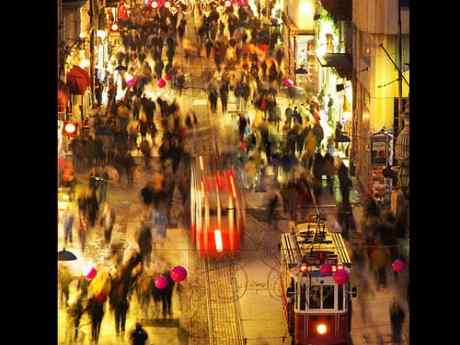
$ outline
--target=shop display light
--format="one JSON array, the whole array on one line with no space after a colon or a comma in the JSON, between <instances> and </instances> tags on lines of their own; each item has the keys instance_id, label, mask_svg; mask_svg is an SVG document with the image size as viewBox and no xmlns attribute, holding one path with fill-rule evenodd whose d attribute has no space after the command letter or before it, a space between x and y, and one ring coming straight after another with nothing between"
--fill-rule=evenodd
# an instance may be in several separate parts
<instances>
[{"instance_id":1,"label":"shop display light","mask_svg":"<svg viewBox=\"0 0 460 345\"><path fill-rule=\"evenodd\" d=\"M171 7L171 3L168 1L167 0L164 4L165 9L166 8L170 8Z\"/></svg>"},{"instance_id":2,"label":"shop display light","mask_svg":"<svg viewBox=\"0 0 460 345\"><path fill-rule=\"evenodd\" d=\"M111 27L112 31L118 31L118 26L115 22Z\"/></svg>"},{"instance_id":3,"label":"shop display light","mask_svg":"<svg viewBox=\"0 0 460 345\"><path fill-rule=\"evenodd\" d=\"M225 2L225 7L231 7L232 6L232 2L228 0L226 1Z\"/></svg>"},{"instance_id":4,"label":"shop display light","mask_svg":"<svg viewBox=\"0 0 460 345\"><path fill-rule=\"evenodd\" d=\"M155 9L158 8L158 2L157 1L153 1L151 4L151 7Z\"/></svg>"},{"instance_id":5,"label":"shop display light","mask_svg":"<svg viewBox=\"0 0 460 345\"><path fill-rule=\"evenodd\" d=\"M77 130L77 126L75 123L68 121L64 123L64 132L67 136L72 137L76 135Z\"/></svg>"}]
</instances>

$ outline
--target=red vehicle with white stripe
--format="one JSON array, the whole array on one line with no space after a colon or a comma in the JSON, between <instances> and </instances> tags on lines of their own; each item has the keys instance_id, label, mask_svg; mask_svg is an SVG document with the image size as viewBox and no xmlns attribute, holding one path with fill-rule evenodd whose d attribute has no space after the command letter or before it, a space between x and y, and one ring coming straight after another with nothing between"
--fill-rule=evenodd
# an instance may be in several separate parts
<instances>
[{"instance_id":1,"label":"red vehicle with white stripe","mask_svg":"<svg viewBox=\"0 0 460 345\"><path fill-rule=\"evenodd\" d=\"M281 241L281 279L282 293L289 330L293 345L344 345L350 343L351 319L351 300L350 295L356 296L356 290L351 291L349 280L339 285L333 277L338 270L345 270L347 278L351 268L351 262L341 234L330 232L325 224L318 216L311 220L291 224L291 232L282 234Z\"/></svg>"},{"instance_id":2,"label":"red vehicle with white stripe","mask_svg":"<svg viewBox=\"0 0 460 345\"><path fill-rule=\"evenodd\" d=\"M190 232L192 241L201 256L216 258L228 256L234 256L239 254L245 225L245 208L237 177L233 168L226 169L221 167L216 158L210 155L203 155L194 159L191 168L191 227Z\"/></svg>"}]
</instances>

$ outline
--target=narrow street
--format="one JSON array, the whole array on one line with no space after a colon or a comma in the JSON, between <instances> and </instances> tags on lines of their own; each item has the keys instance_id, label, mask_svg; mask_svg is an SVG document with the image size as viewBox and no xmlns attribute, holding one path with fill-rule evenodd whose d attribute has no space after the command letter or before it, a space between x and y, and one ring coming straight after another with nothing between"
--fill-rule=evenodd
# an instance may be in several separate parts
<instances>
[{"instance_id":1,"label":"narrow street","mask_svg":"<svg viewBox=\"0 0 460 345\"><path fill-rule=\"evenodd\" d=\"M228 93L228 111L224 112L219 100L216 113L211 108L208 85L218 80L215 59L205 57L204 48L199 56L186 57L183 44L178 44L173 63L185 73L185 86L181 93L169 84L165 87L153 82L148 82L143 94L153 99L161 95L174 100L178 108L174 119L185 133L180 142L185 153L180 157L220 156L227 155L235 162L233 166L244 207L244 234L239 255L216 259L200 256L192 238L192 227L187 224L194 210L179 187L184 177L188 177L190 168L183 158L172 174L168 222L165 236L162 240L154 236L152 256L144 269L150 274L167 271L180 264L188 271L186 280L175 284L172 297L172 315L165 317L161 309L162 303L143 305L135 291L128 294L129 305L124 336L116 336L114 313L106 302L98 345L132 345L129 335L139 322L148 335L148 345L318 345L314 344L299 344L289 335L286 289L282 282L281 238L283 233L289 233L294 219L305 220L317 211L313 204L294 198L294 217L285 198L280 198L274 209L270 211L270 201L284 192L287 182L300 181L296 168L308 173L308 180L313 179L309 163L313 162L313 153L321 156L332 147L325 145L326 138L334 138L336 129L326 112L312 111L292 126L286 110L294 104L302 107L311 100L298 101L283 91L279 84L275 89L276 103L280 113L278 121L285 126L280 128L267 119L267 111L256 104L255 98L245 106L245 111L238 115L241 99L234 96L234 91ZM144 153L133 144L127 151L134 159L139 173L130 187L125 174L119 179L109 179L107 199L116 216L110 244L106 244L102 221L87 231L85 249L82 254L77 231L78 217L73 227L73 242L65 244L63 219L59 216L58 250L65 249L75 254L78 259L59 264L68 268L75 279L71 282L69 304L73 305L78 294L77 278L83 277L87 268L92 267L111 274L119 268L113 255L112 246L125 255L122 261L126 261L133 252L140 252L139 231L144 225L145 214L152 211L144 202L140 193L144 186L151 185L156 172L164 178L166 170L161 149L168 136L180 136L165 129L173 116L161 114L157 106L152 121L158 133L144 136L151 148L151 169L144 168ZM409 308L402 288L396 284L390 262L385 272L389 280L385 288L378 288L371 265L367 261L364 272L351 270L350 287L357 287L357 297L352 298L351 345L393 344L389 311L391 303L396 300L404 307L403 345L408 345ZM317 205L330 233L343 231L338 222L339 208L346 198L335 164L331 180L326 180L326 174L319 173ZM365 223L367 196L353 172L349 192L351 215L358 227L345 242L348 251L354 254L358 246L354 239L367 235L360 225ZM59 295L58 325L60 345L91 345L91 320L86 312L81 320L78 341L72 341L72 327L69 309L63 304ZM249 135L242 133L240 119L248 119L247 127L259 144L263 126L277 144L280 152L289 151L288 158L296 162L295 168L285 169L271 157L268 149L262 145L245 150ZM295 130L299 134L305 121L311 130L320 126L323 138L314 140L312 155L304 159L306 139L299 145L297 138L292 147L287 137ZM65 207L75 214L79 214L78 195L90 185L89 169L83 169L74 175L77 181L76 198ZM185 13L186 22L185 39L194 49L200 47L197 25L190 6ZM348 178L351 158L336 142L334 158L344 167ZM184 118L190 110L195 114L197 123L186 128ZM63 155L67 164L75 159L69 148ZM255 176L250 176L246 164L249 160L254 164ZM150 52L145 60L151 66L156 66ZM399 280L409 281L407 269ZM192 183L188 180L187 193L192 194ZM130 106L127 117L130 122L133 110ZM220 7L241 6L230 3ZM351 293L342 287L342 295ZM125 49L111 52L115 56ZM136 132L135 143L141 136Z\"/></svg>"}]
</instances>

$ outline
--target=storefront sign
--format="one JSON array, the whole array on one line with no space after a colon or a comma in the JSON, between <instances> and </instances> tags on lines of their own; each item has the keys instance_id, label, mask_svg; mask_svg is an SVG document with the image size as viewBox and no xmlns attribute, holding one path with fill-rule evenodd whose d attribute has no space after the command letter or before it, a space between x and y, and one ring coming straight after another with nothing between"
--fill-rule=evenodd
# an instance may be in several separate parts
<instances>
[{"instance_id":1,"label":"storefront sign","mask_svg":"<svg viewBox=\"0 0 460 345\"><path fill-rule=\"evenodd\" d=\"M384 134L380 135L374 135L371 139L371 160L372 164L377 165L385 165L387 164L389 149L388 151L389 145L389 136Z\"/></svg>"}]
</instances>

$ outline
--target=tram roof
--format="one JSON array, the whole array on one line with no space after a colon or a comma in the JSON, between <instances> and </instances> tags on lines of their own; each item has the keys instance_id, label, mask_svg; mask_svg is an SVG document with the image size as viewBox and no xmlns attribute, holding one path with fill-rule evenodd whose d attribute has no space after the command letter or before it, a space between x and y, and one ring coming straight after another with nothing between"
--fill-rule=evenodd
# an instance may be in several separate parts
<instances>
[{"instance_id":1,"label":"tram roof","mask_svg":"<svg viewBox=\"0 0 460 345\"><path fill-rule=\"evenodd\" d=\"M308 257L312 252L323 252L327 254L326 258L333 261L337 261L337 264L341 264L347 266L351 266L351 261L341 234L329 231L326 224L319 225L315 222L302 222L296 224L292 232L283 234L281 240L281 245L288 265L291 267L297 266L301 262L304 257Z\"/></svg>"}]
</instances>

